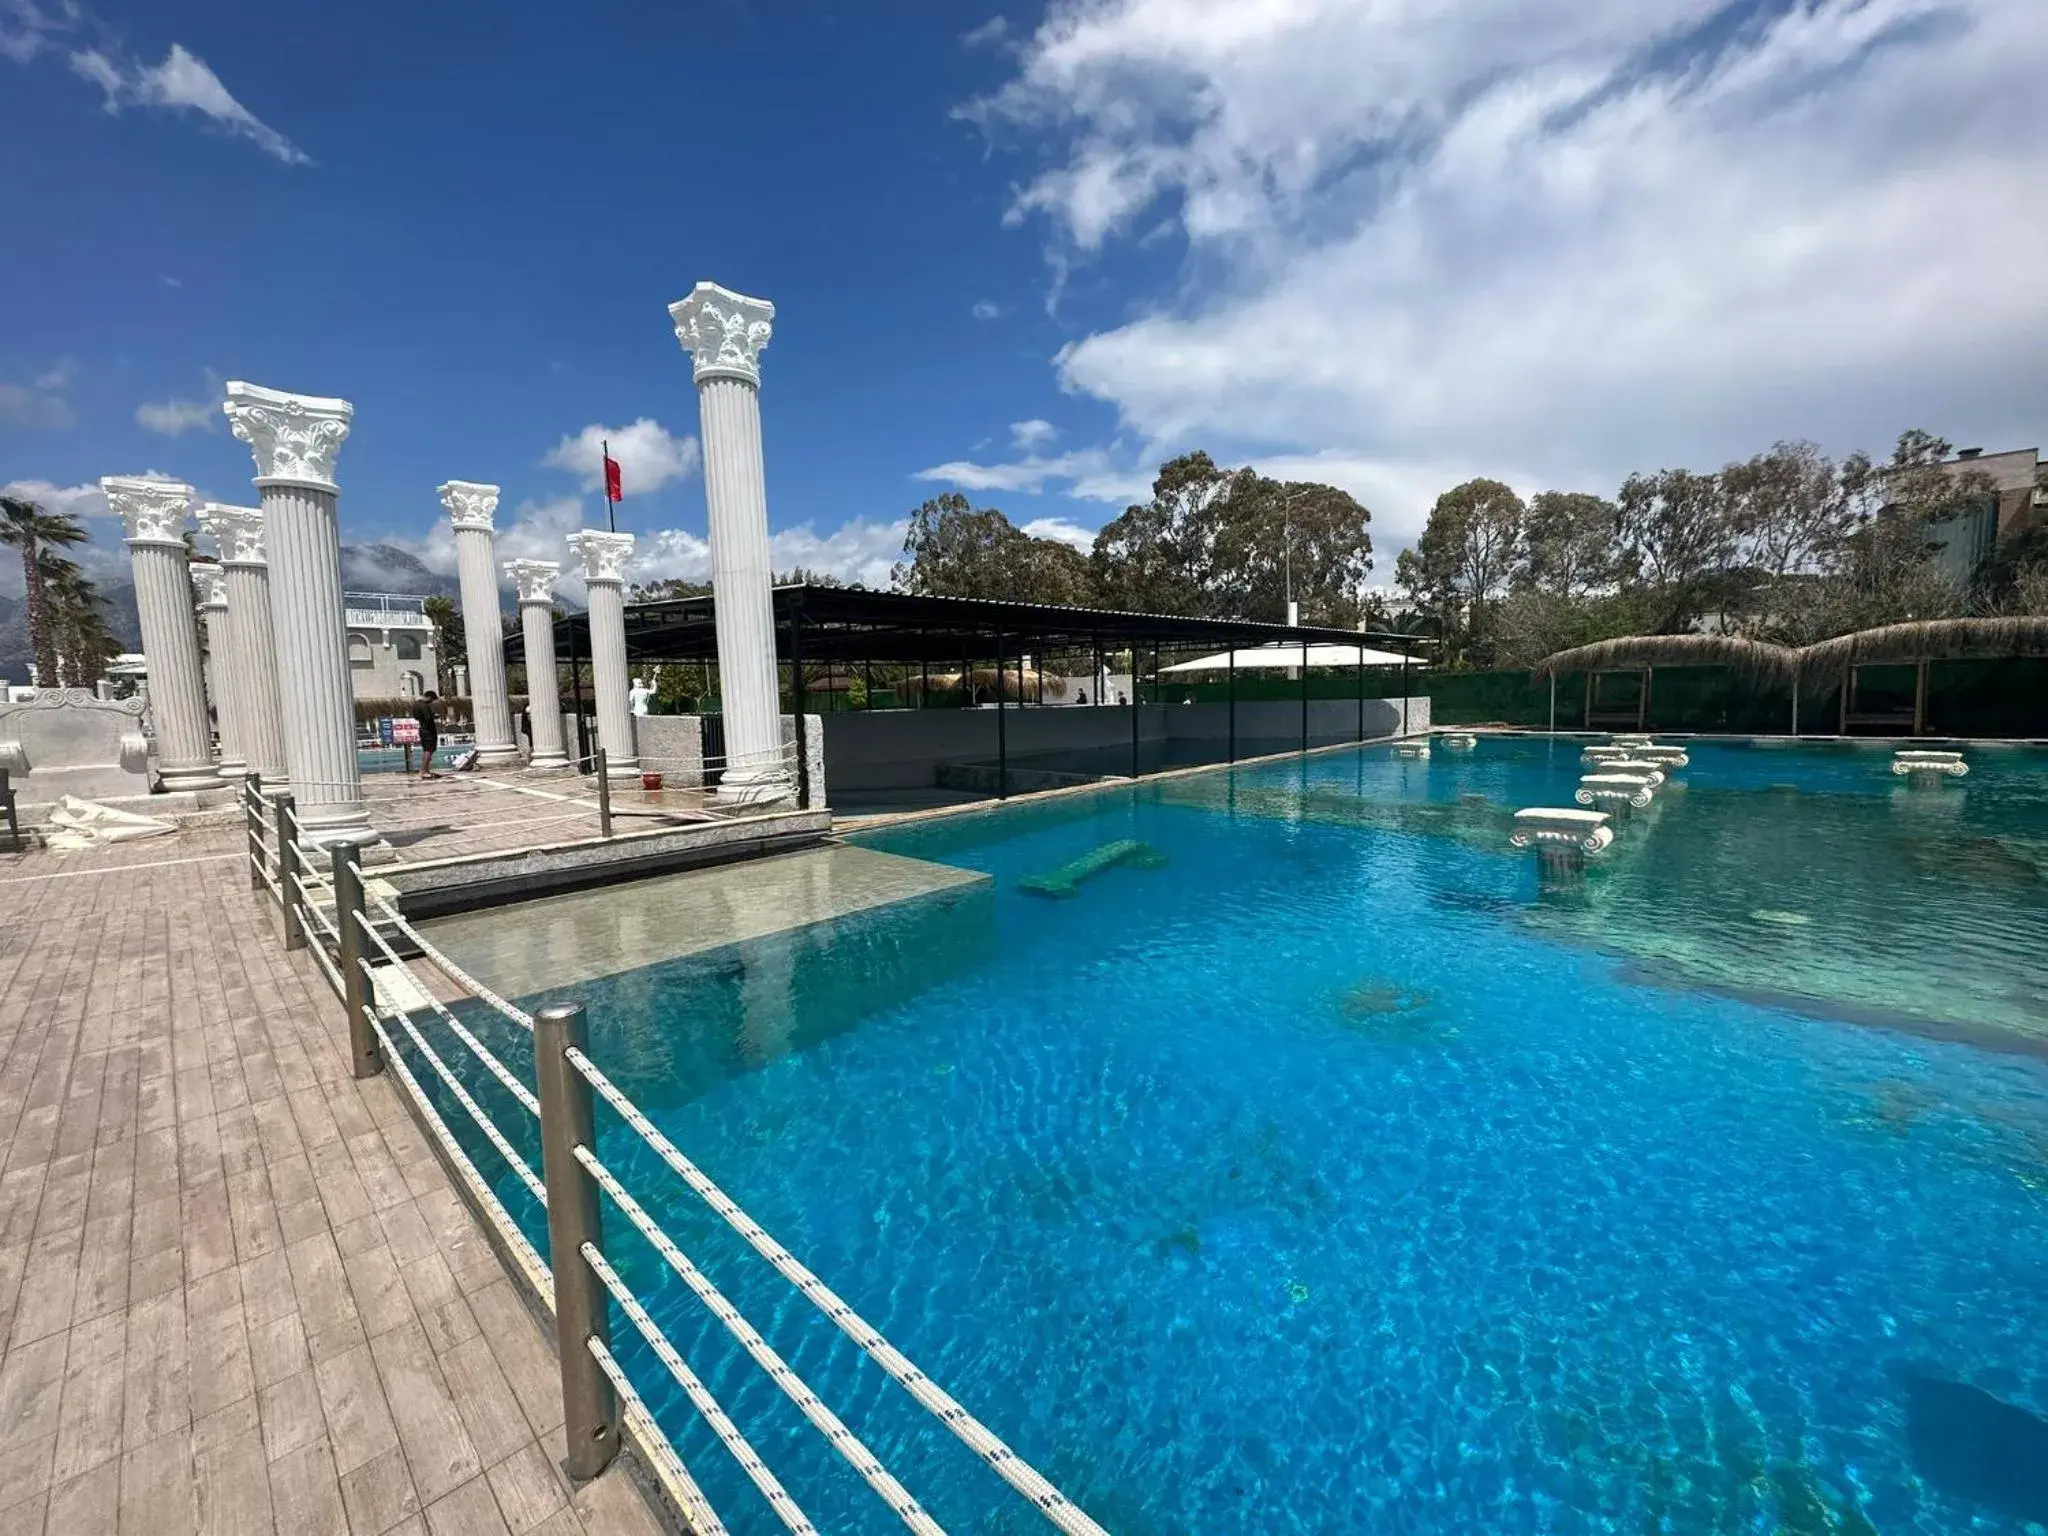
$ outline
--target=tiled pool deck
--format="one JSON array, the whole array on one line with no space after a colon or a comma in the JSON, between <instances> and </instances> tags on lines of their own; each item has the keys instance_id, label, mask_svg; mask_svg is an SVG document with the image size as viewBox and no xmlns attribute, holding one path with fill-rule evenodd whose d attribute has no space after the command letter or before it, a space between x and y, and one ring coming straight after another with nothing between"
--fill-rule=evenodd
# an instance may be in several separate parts
<instances>
[{"instance_id":1,"label":"tiled pool deck","mask_svg":"<svg viewBox=\"0 0 2048 1536\"><path fill-rule=\"evenodd\" d=\"M248 887L240 828L217 828L84 854L0 854L0 1529L10 1536L212 1532L337 1536L654 1532L660 1528L621 1468L571 1494L558 1474L562 1413L553 1351L386 1078L351 1079L342 1013L306 955L283 952L273 912ZM473 847L496 828L435 834ZM422 798L414 825L442 824Z\"/></svg>"}]
</instances>

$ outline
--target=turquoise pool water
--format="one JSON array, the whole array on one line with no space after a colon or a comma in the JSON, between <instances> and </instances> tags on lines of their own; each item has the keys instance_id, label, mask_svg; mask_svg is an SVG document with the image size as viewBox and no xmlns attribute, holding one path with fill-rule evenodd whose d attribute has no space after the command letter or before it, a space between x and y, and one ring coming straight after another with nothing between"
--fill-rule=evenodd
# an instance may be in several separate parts
<instances>
[{"instance_id":1,"label":"turquoise pool water","mask_svg":"<svg viewBox=\"0 0 2048 1536\"><path fill-rule=\"evenodd\" d=\"M1570 803L1578 744L1522 739L1411 764L1376 748L948 819L863 839L874 847L987 872L993 883L590 985L594 1053L693 1158L895 1342L1118 1536L1190 1532L2033 1532L2048 1515L2048 762L2022 751L1972 753L1972 776L1922 791L1899 785L1883 752L1706 745L1586 879L1543 886L1533 859L1506 849L1505 816L1519 805ZM1050 1530L611 1125L601 1148L687 1249L953 1532ZM615 1217L608 1239L626 1274L823 1530L899 1528ZM637 1378L734 1532L779 1529L646 1351L621 1342ZM1068 901L1025 894L1017 882L1126 837L1159 854L1097 873Z\"/></svg>"}]
</instances>

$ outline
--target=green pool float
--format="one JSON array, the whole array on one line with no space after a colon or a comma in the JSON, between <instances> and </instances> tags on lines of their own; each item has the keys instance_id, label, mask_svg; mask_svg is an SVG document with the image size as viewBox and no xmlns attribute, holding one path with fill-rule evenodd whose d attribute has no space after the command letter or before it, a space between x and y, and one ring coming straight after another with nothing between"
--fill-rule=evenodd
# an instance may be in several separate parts
<instances>
[{"instance_id":1,"label":"green pool float","mask_svg":"<svg viewBox=\"0 0 2048 1536\"><path fill-rule=\"evenodd\" d=\"M1126 864L1139 868L1158 868L1166 863L1165 857L1145 842L1133 839L1122 839L1104 845L1048 873L1024 878L1018 883L1021 890L1049 897L1063 899L1078 896L1079 883L1115 865Z\"/></svg>"}]
</instances>

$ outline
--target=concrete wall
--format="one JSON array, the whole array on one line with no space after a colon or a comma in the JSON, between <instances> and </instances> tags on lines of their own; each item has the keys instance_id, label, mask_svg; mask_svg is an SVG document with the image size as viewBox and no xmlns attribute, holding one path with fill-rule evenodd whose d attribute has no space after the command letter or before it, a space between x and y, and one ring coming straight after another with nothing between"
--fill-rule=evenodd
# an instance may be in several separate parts
<instances>
[{"instance_id":1,"label":"concrete wall","mask_svg":"<svg viewBox=\"0 0 2048 1536\"><path fill-rule=\"evenodd\" d=\"M991 762L998 752L995 709L849 712L822 717L826 777L836 789L863 790L933 787L939 763ZM1124 746L1131 741L1131 717L1127 708L1019 708L1005 710L1008 751L1012 759L1043 753ZM1140 714L1140 740L1189 739L1223 742L1229 735L1229 707L1220 705L1147 705ZM1298 740L1301 721L1300 704L1286 701L1240 702L1237 731L1240 742ZM1311 745L1350 737L1357 731L1358 705L1351 700L1311 700ZM1392 735L1401 730L1401 700L1385 699L1365 701L1366 737ZM1429 700L1409 699L1408 729L1415 732L1429 729Z\"/></svg>"}]
</instances>

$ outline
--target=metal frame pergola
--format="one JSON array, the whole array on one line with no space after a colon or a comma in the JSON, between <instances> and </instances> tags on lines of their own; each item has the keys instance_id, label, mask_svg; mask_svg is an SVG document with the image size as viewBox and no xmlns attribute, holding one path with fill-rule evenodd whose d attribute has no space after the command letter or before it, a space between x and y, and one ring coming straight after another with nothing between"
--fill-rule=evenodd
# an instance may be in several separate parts
<instances>
[{"instance_id":1,"label":"metal frame pergola","mask_svg":"<svg viewBox=\"0 0 2048 1536\"><path fill-rule=\"evenodd\" d=\"M1141 774L1139 657L1150 646L1155 689L1161 647L1221 649L1270 645L1319 645L1364 649L1398 648L1403 656L1403 731L1408 668L1411 649L1431 643L1413 636L1235 619L1206 619L973 598L942 597L791 584L772 590L778 664L786 665L798 694L806 665L917 665L925 678L918 697L923 708L933 663L971 673L974 663L992 661L997 676L996 701L999 796L1007 793L1007 674L1013 664L1022 676L1022 657L1065 651L1090 653L1099 678L1104 652L1128 649L1132 658L1131 733L1133 778ZM717 662L714 598L704 595L630 604L624 612L628 663ZM556 657L571 668L571 691L581 720L582 666L591 653L587 614L558 615L554 624ZM1229 761L1236 758L1236 668L1228 669ZM1301 668L1301 742L1308 749L1309 667ZM805 714L795 709L799 765L808 765ZM505 640L508 662L524 661L523 636L514 633ZM1359 739L1363 739L1366 666L1358 667Z\"/></svg>"}]
</instances>

